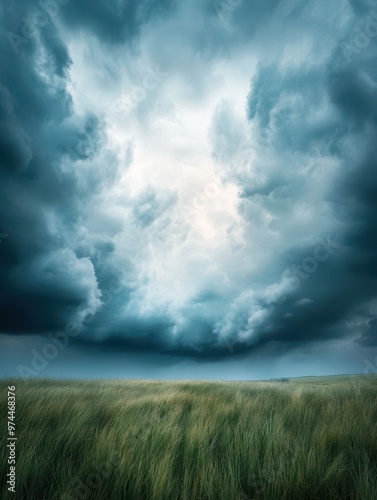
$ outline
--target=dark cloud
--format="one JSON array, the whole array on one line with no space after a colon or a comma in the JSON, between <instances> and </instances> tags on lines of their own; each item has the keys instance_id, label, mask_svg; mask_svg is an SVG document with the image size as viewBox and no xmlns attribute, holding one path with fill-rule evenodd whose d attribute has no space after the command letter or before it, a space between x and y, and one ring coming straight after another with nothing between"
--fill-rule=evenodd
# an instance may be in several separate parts
<instances>
[{"instance_id":1,"label":"dark cloud","mask_svg":"<svg viewBox=\"0 0 377 500\"><path fill-rule=\"evenodd\" d=\"M100 293L97 287L95 271L88 255L80 256L67 246L71 244L64 234L58 234L58 224L64 224L73 229L79 217L78 181L73 175L61 177L60 166L67 157L72 164L80 161L90 161L100 145L98 120L93 115L75 119L70 95L67 89L71 60L66 46L51 23L39 29L34 38L27 41L18 54L14 53L13 47L5 37L12 19L26 17L37 6L25 2L16 9L10 5L4 8L3 40L4 60L0 70L2 102L0 114L0 126L3 131L1 149L0 226L11 233L11 237L0 247L2 288L0 295L2 311L2 329L17 332L38 333L62 328L69 319L77 316L76 308L98 307ZM84 140L87 149L79 147Z\"/></svg>"},{"instance_id":2,"label":"dark cloud","mask_svg":"<svg viewBox=\"0 0 377 500\"><path fill-rule=\"evenodd\" d=\"M86 30L99 38L102 42L106 42L114 44L133 40L140 32L141 28L151 20L169 15L175 3L173 0L144 0L139 2L124 0L120 1L114 0L105 3L100 0L91 1L89 0L81 0L77 2L69 0L61 11L62 17L69 29L80 31Z\"/></svg>"},{"instance_id":3,"label":"dark cloud","mask_svg":"<svg viewBox=\"0 0 377 500\"><path fill-rule=\"evenodd\" d=\"M340 49L336 49L324 66L311 67L306 64L298 70L273 66L261 66L253 82L248 102L248 115L250 120L257 120L260 127L260 143L280 152L281 156L275 169L268 170L264 189L246 187L250 181L246 175L240 180L244 198L259 196L271 198L288 197L294 199L300 198L300 177L304 174L303 181L308 182L306 172L293 170L283 160L288 151L301 151L306 155L320 152L323 157L332 156L340 162L341 168L327 189L326 197L330 204L336 223L333 235L342 246L325 262L316 262L313 275L301 270L299 290L285 294L283 304L265 304L266 320L258 327L256 335L263 344L274 339L289 342L303 342L345 336L345 321L353 316L360 306L374 299L376 295L377 240L375 234L377 189L375 136L376 132L376 70L374 62L377 52L376 47L371 44L352 63L348 62ZM324 96L328 97L336 107L336 115L330 116L319 125L312 122L312 110L319 107ZM282 260L289 266L303 262L314 253L311 248L301 249L292 247ZM301 297L309 297L314 303L300 308L294 307L295 302ZM357 148L351 156L346 144L352 144ZM374 328L370 328L367 342L372 342ZM281 105L290 95L294 96L287 106Z\"/></svg>"},{"instance_id":4,"label":"dark cloud","mask_svg":"<svg viewBox=\"0 0 377 500\"><path fill-rule=\"evenodd\" d=\"M82 332L74 341L83 348L137 351L210 361L267 349L277 353L308 344L349 339L361 346L376 346L377 235L374 227L377 216L377 98L376 39L365 23L373 21L372 2L354 0L323 12L311 1L305 7L296 2L231 2L113 1L109 2L78 0L50 3L26 1L1 6L0 127L0 234L9 234L0 244L0 331L16 337L62 331L73 324ZM198 134L186 137L192 120L203 120L206 108L213 166ZM135 100L121 119L113 121L107 105L119 101L118 93L131 88ZM166 65L163 75L140 63L145 52ZM87 86L89 105L82 107L77 88L82 79ZM104 61L106 78L91 79L91 69ZM354 26L364 27L364 47L355 42ZM169 141L166 165L157 154L166 147L166 133ZM251 84L241 97L238 76ZM196 150L192 168L186 163L189 148ZM219 235L211 239L211 224L216 226ZM129 123L132 130L128 137L122 127ZM232 63L241 73L230 74ZM141 147L133 135L142 137ZM128 173L135 160L138 167Z\"/></svg>"}]
</instances>

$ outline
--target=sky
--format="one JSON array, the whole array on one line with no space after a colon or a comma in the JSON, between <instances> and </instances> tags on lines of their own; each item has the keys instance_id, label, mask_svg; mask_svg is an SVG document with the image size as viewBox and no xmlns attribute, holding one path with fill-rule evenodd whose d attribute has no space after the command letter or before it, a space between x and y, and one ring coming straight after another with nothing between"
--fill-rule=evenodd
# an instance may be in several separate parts
<instances>
[{"instance_id":1,"label":"sky","mask_svg":"<svg viewBox=\"0 0 377 500\"><path fill-rule=\"evenodd\" d=\"M377 374L377 2L373 0L137 0L12 0L0 5L0 374L4 376L103 377L200 379L265 379L273 377L346 373Z\"/></svg>"}]
</instances>

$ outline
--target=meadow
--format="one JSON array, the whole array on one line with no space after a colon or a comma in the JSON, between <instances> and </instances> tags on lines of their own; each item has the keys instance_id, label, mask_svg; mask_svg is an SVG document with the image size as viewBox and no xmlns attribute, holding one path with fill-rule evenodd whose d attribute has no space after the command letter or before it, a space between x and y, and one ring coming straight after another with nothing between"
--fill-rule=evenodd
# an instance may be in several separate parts
<instances>
[{"instance_id":1,"label":"meadow","mask_svg":"<svg viewBox=\"0 0 377 500\"><path fill-rule=\"evenodd\" d=\"M210 382L111 380L91 381L42 379L0 380L1 413L0 428L1 442L0 458L1 474L0 495L2 499L43 499L196 500L233 500L266 499L276 500L343 499L377 500L377 377L344 377L294 379L284 382ZM6 402L8 384L16 386L16 494L7 491Z\"/></svg>"}]
</instances>

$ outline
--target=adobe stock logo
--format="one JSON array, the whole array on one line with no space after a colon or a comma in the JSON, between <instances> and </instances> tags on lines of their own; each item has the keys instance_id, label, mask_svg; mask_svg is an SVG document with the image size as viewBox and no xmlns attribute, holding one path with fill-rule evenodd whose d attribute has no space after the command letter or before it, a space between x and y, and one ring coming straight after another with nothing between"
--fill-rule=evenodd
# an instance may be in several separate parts
<instances>
[{"instance_id":1,"label":"adobe stock logo","mask_svg":"<svg viewBox=\"0 0 377 500\"><path fill-rule=\"evenodd\" d=\"M375 385L377 384L377 355L374 360L374 361L367 358L366 357L363 361L364 369L362 374L357 375L356 380L357 381L362 381L370 384Z\"/></svg>"},{"instance_id":2,"label":"adobe stock logo","mask_svg":"<svg viewBox=\"0 0 377 500\"><path fill-rule=\"evenodd\" d=\"M72 485L72 489L75 494L65 493L61 498L61 500L85 500L94 497L95 491L102 487L104 488L112 472L120 466L122 457L119 452L115 452L115 456L97 465L93 465L93 470L89 472L86 476L80 477L76 477Z\"/></svg>"},{"instance_id":3,"label":"adobe stock logo","mask_svg":"<svg viewBox=\"0 0 377 500\"><path fill-rule=\"evenodd\" d=\"M129 92L117 100L112 107L112 112L117 117L123 118L146 99L148 94L159 87L168 76L170 73L162 71L157 65L153 68L147 65L140 64L139 64L143 75L140 81L139 85L132 86Z\"/></svg>"},{"instance_id":4,"label":"adobe stock logo","mask_svg":"<svg viewBox=\"0 0 377 500\"><path fill-rule=\"evenodd\" d=\"M81 332L83 327L87 326L95 318L96 310L92 310L87 313L82 325L75 321L70 320L65 325L64 331L61 331L54 334L50 333L47 335L50 341L45 343L40 351L34 348L30 352L32 356L30 366L19 364L17 367L18 372L21 377L38 376L44 371L52 360L56 359L59 355L68 345L71 339L77 337ZM111 303L115 295L119 294L123 290L124 286L120 278L114 276L109 281L107 288L101 289L101 303L106 306ZM77 312L81 309L79 305Z\"/></svg>"},{"instance_id":5,"label":"adobe stock logo","mask_svg":"<svg viewBox=\"0 0 377 500\"><path fill-rule=\"evenodd\" d=\"M373 10L369 12L364 24L357 23L359 24L352 29L352 34L347 42L340 43L340 47L348 64L352 59L355 54L357 55L370 44L372 39L377 37L377 13Z\"/></svg>"},{"instance_id":6,"label":"adobe stock logo","mask_svg":"<svg viewBox=\"0 0 377 500\"><path fill-rule=\"evenodd\" d=\"M317 244L314 248L312 254L303 259L300 265L294 265L289 267L282 273L281 278L285 278L289 280L290 287L288 293L279 294L276 298L269 299L268 306L265 310L256 312L258 313L253 318L253 327L260 327L264 324L269 327L267 322L277 307L285 303L289 295L300 287L302 281L308 280L320 267L320 263L328 259L343 245L332 240L329 234L325 240L321 238L317 239ZM233 354L234 348L226 337L223 341L228 350Z\"/></svg>"},{"instance_id":7,"label":"adobe stock logo","mask_svg":"<svg viewBox=\"0 0 377 500\"><path fill-rule=\"evenodd\" d=\"M59 13L60 5L64 5L70 2L72 0L41 0L37 3L41 9L21 18L22 21L21 34L17 34L12 32L7 32L7 37L16 55L20 52L20 46L28 44L30 40L36 36L40 28L46 26L51 20L54 17Z\"/></svg>"},{"instance_id":8,"label":"adobe stock logo","mask_svg":"<svg viewBox=\"0 0 377 500\"><path fill-rule=\"evenodd\" d=\"M83 161L91 159L92 155L95 150L95 146L89 140L85 139L80 141L76 144L74 148L70 146L66 146L65 150L65 154L70 156L70 157L74 162L79 161ZM52 168L60 184L63 180L64 174L68 173L68 168L64 168L61 163L54 161L52 164Z\"/></svg>"},{"instance_id":9,"label":"adobe stock logo","mask_svg":"<svg viewBox=\"0 0 377 500\"><path fill-rule=\"evenodd\" d=\"M240 6L243 2L243 0L214 0L213 2L213 6L219 18L222 23L227 23L230 17L230 16L236 7Z\"/></svg>"},{"instance_id":10,"label":"adobe stock logo","mask_svg":"<svg viewBox=\"0 0 377 500\"><path fill-rule=\"evenodd\" d=\"M298 290L302 280L307 280L312 274L316 272L319 267L319 263L327 260L334 252L336 250L342 246L341 244L333 241L329 235L326 241L322 239L317 240L318 244L314 249L312 255L305 258L301 263L301 265L293 265L285 270L282 276L283 278L287 278L291 281L292 290Z\"/></svg>"}]
</instances>

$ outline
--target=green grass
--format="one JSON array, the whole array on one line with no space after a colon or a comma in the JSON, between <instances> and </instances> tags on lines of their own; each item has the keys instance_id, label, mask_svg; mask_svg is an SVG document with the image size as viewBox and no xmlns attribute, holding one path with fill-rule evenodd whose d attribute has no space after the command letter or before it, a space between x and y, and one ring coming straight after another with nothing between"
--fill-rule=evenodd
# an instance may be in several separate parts
<instances>
[{"instance_id":1,"label":"green grass","mask_svg":"<svg viewBox=\"0 0 377 500\"><path fill-rule=\"evenodd\" d=\"M293 379L288 382L183 382L107 380L97 381L22 380L0 381L1 402L1 499L92 499L171 500L185 499L242 500L263 498L272 500L341 499L377 500L377 379L351 377L314 379ZM6 491L6 393L8 384L16 385L17 462L15 495Z\"/></svg>"}]
</instances>

